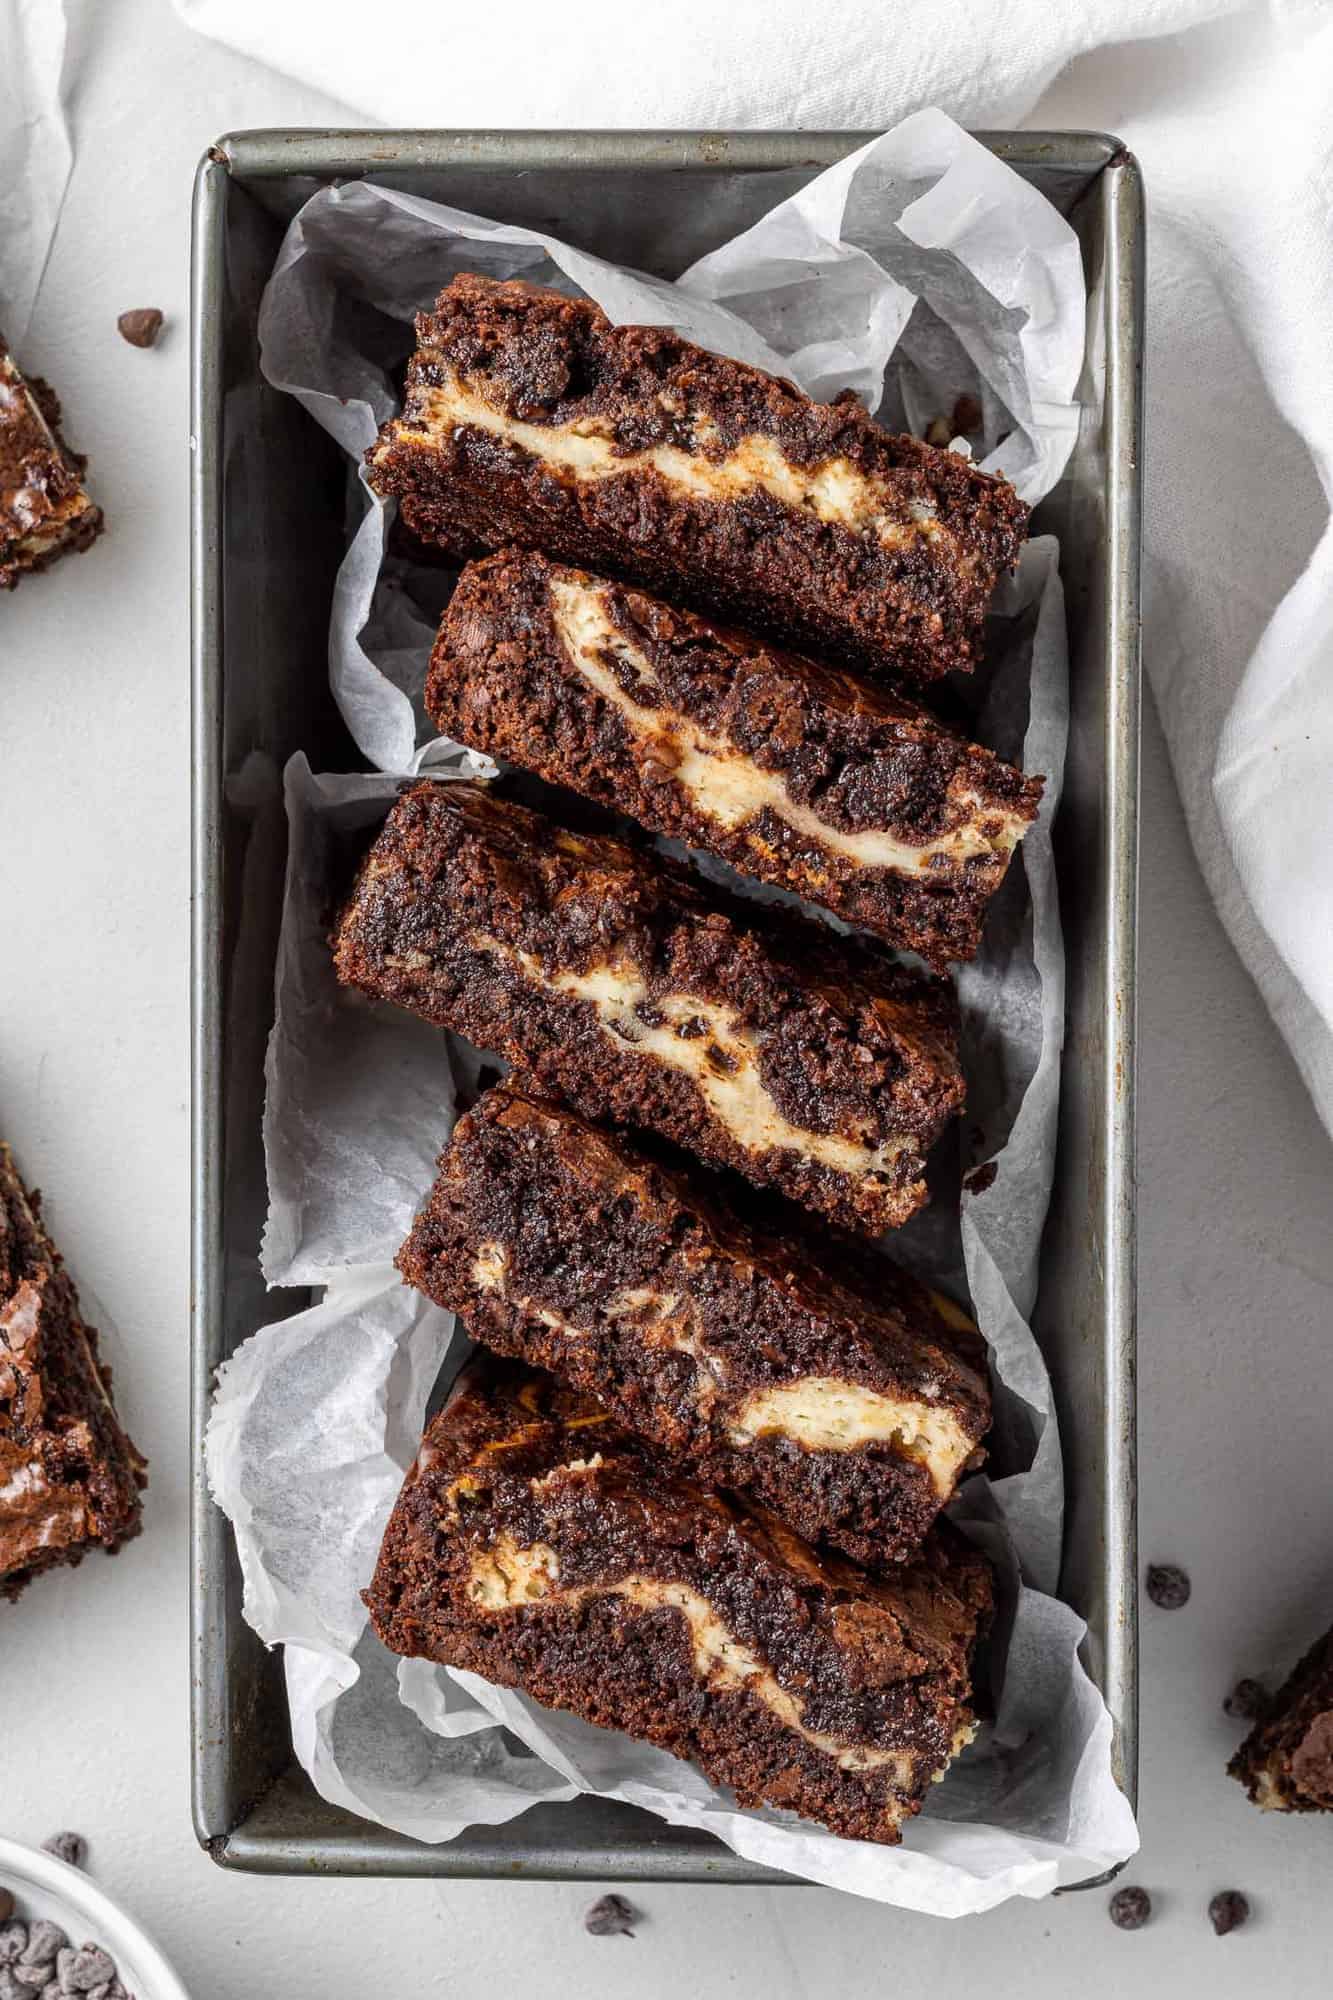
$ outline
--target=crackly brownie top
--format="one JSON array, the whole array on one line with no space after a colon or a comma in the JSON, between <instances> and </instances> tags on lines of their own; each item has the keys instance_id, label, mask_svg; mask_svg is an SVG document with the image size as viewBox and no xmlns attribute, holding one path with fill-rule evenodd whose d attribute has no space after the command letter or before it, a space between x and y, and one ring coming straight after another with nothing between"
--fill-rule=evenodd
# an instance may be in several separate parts
<instances>
[{"instance_id":1,"label":"crackly brownie top","mask_svg":"<svg viewBox=\"0 0 1333 2000\"><path fill-rule=\"evenodd\" d=\"M1029 512L1008 483L980 472L961 456L882 429L853 398L830 405L815 404L788 381L698 347L666 327L614 326L596 304L514 280L497 281L466 272L455 278L417 320L418 349L410 366L405 416L410 422L418 393L462 376L505 414L521 421L561 426L596 419L608 429L617 450L627 454L662 445L720 460L756 436L772 439L788 462L804 468L842 460L893 489L894 509L909 518L915 500L970 545L995 541L1003 567L1015 555Z\"/></svg>"}]
</instances>

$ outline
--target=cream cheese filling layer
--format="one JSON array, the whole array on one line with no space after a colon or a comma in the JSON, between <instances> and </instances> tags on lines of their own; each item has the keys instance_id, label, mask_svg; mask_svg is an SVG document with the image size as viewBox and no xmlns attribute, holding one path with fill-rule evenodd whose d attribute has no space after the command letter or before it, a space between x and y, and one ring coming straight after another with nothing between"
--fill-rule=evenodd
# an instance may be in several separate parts
<instances>
[{"instance_id":1,"label":"cream cheese filling layer","mask_svg":"<svg viewBox=\"0 0 1333 2000\"><path fill-rule=\"evenodd\" d=\"M793 799L783 774L770 771L687 717L637 702L606 663L608 651L630 668L640 686L651 687L658 679L648 658L619 631L606 610L604 589L556 576L549 592L557 635L570 663L583 680L620 711L638 739L667 767L671 780L689 795L697 809L731 832L769 810L822 849L869 869L886 869L900 874L930 876L938 857L959 863L979 855L1008 859L1025 830L1025 820L1008 810L990 807L969 787L953 792L951 802L966 815L955 827L920 844L909 843L884 830L849 832L831 825L810 808Z\"/></svg>"},{"instance_id":2,"label":"cream cheese filling layer","mask_svg":"<svg viewBox=\"0 0 1333 2000\"><path fill-rule=\"evenodd\" d=\"M599 1597L616 1597L641 1609L669 1608L681 1613L690 1634L695 1673L714 1690L746 1692L763 1703L783 1724L846 1771L892 1770L894 1784L905 1790L914 1783L914 1760L909 1752L845 1744L804 1724L801 1704L782 1686L764 1659L738 1640L705 1597L682 1582L630 1576L613 1583L560 1588L557 1553L544 1543L522 1548L505 1534L472 1559L471 1597L486 1611L521 1607L537 1601L575 1605Z\"/></svg>"},{"instance_id":3,"label":"cream cheese filling layer","mask_svg":"<svg viewBox=\"0 0 1333 2000\"><path fill-rule=\"evenodd\" d=\"M888 1444L925 1465L937 1494L946 1499L952 1492L958 1471L972 1451L974 1440L968 1437L950 1411L921 1402L896 1399L838 1378L812 1376L755 1391L728 1417L731 1442L744 1447L772 1434L790 1437L810 1451L852 1451L869 1444Z\"/></svg>"},{"instance_id":4,"label":"cream cheese filling layer","mask_svg":"<svg viewBox=\"0 0 1333 2000\"><path fill-rule=\"evenodd\" d=\"M750 1152L791 1151L854 1179L889 1171L898 1156L914 1149L914 1140L902 1136L873 1145L797 1127L782 1115L760 1077L757 1040L725 1006L690 995L667 993L650 1003L662 1022L646 1022L637 1010L650 1001L646 983L633 965L607 963L582 973L548 971L536 957L483 931L472 931L467 945L500 959L537 987L588 1002L606 1036L691 1077L716 1121ZM729 1068L716 1067L710 1057L720 1056ZM692 1032L701 1021L707 1032Z\"/></svg>"},{"instance_id":5,"label":"cream cheese filling layer","mask_svg":"<svg viewBox=\"0 0 1333 2000\"><path fill-rule=\"evenodd\" d=\"M595 417L562 424L534 424L507 415L452 372L443 384L418 387L413 396L416 415L398 420L393 442L431 444L461 427L479 430L500 438L577 482L593 482L649 470L696 498L722 503L758 489L827 523L874 536L886 548L907 549L923 541L954 542L954 536L937 518L928 501L909 502L906 519L886 505L884 487L843 457L831 458L812 468L790 462L771 438L754 432L719 457L706 454L717 433L707 418L695 420L696 451L659 443L631 453L618 451L607 425ZM971 556L961 553L954 559L970 568Z\"/></svg>"}]
</instances>

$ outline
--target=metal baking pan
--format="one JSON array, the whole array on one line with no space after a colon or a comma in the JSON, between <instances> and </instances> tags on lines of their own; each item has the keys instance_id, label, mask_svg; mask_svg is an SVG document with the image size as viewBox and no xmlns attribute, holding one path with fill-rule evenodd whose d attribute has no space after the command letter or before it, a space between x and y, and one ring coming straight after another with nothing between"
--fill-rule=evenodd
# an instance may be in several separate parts
<instances>
[{"instance_id":1,"label":"metal baking pan","mask_svg":"<svg viewBox=\"0 0 1333 2000\"><path fill-rule=\"evenodd\" d=\"M273 1872L781 1881L702 1835L593 1798L533 1808L505 1827L475 1829L448 1845L420 1845L323 1803L293 1760L280 1665L240 1618L240 1577L227 1523L207 1497L201 1443L214 1370L257 1325L307 1304L305 1292L266 1293L256 1263L266 1195L259 1118L285 852L279 774L290 752L303 747L317 769L360 767L327 691L326 640L332 586L344 543L345 464L332 441L258 373L258 302L288 220L314 191L334 180L360 177L557 234L606 257L670 276L862 143L867 134L275 132L235 134L208 150L195 183L192 280L193 1064L193 1801L198 1838L222 1865ZM1132 1801L1136 1782L1133 1078L1134 1074L1143 199L1137 164L1112 137L1080 133L981 134L982 140L1069 217L1081 242L1091 298L1090 345L1105 354L1104 397L1090 398L1068 472L1037 518L1060 536L1072 644L1073 714L1065 794L1055 830L1069 961L1067 1034L1056 1197L1044 1240L1037 1326L1055 1380L1070 1487L1061 1592L1087 1620L1086 1662L1114 1717L1116 1774Z\"/></svg>"}]
</instances>

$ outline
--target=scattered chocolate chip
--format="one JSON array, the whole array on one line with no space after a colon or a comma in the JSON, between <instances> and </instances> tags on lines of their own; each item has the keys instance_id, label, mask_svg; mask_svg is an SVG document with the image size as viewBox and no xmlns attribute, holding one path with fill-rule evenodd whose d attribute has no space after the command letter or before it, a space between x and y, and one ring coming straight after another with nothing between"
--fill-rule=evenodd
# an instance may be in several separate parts
<instances>
[{"instance_id":1,"label":"scattered chocolate chip","mask_svg":"<svg viewBox=\"0 0 1333 2000\"><path fill-rule=\"evenodd\" d=\"M1189 1600L1191 1593L1191 1582L1184 1570L1174 1564L1148 1565L1146 1577L1146 1590L1151 1601L1160 1608L1171 1610L1182 1608Z\"/></svg>"},{"instance_id":2,"label":"scattered chocolate chip","mask_svg":"<svg viewBox=\"0 0 1333 2000\"><path fill-rule=\"evenodd\" d=\"M954 433L946 419L940 415L930 421L925 432L925 441L932 446L939 448L947 447Z\"/></svg>"},{"instance_id":3,"label":"scattered chocolate chip","mask_svg":"<svg viewBox=\"0 0 1333 2000\"><path fill-rule=\"evenodd\" d=\"M1244 1925L1250 1916L1250 1906L1244 1894L1234 1889L1217 1893L1208 1905L1208 1913L1215 1935L1222 1936Z\"/></svg>"},{"instance_id":4,"label":"scattered chocolate chip","mask_svg":"<svg viewBox=\"0 0 1333 2000\"><path fill-rule=\"evenodd\" d=\"M998 1163L993 1160L985 1163L964 1177L964 1186L968 1192L975 1196L982 1194L994 1183L998 1172Z\"/></svg>"},{"instance_id":5,"label":"scattered chocolate chip","mask_svg":"<svg viewBox=\"0 0 1333 2000\"><path fill-rule=\"evenodd\" d=\"M83 1836L76 1832L65 1830L54 1834L42 1843L42 1850L76 1868L83 1868L87 1852L87 1844Z\"/></svg>"},{"instance_id":6,"label":"scattered chocolate chip","mask_svg":"<svg viewBox=\"0 0 1333 2000\"><path fill-rule=\"evenodd\" d=\"M639 1914L626 1898L616 1893L610 1893L600 1898L590 1906L585 1915L585 1929L594 1936L622 1935L631 1937L635 1935L633 1926L639 1919Z\"/></svg>"},{"instance_id":7,"label":"scattered chocolate chip","mask_svg":"<svg viewBox=\"0 0 1333 2000\"><path fill-rule=\"evenodd\" d=\"M1267 1690L1259 1681L1247 1678L1239 1681L1225 1699L1223 1705L1226 1714L1236 1719L1256 1720L1265 1712L1268 1700Z\"/></svg>"},{"instance_id":8,"label":"scattered chocolate chip","mask_svg":"<svg viewBox=\"0 0 1333 2000\"><path fill-rule=\"evenodd\" d=\"M1133 1931L1143 1927L1149 1920L1152 1908L1150 1895L1144 1888L1130 1885L1115 1892L1109 1902L1108 1908L1112 1922L1120 1929Z\"/></svg>"},{"instance_id":9,"label":"scattered chocolate chip","mask_svg":"<svg viewBox=\"0 0 1333 2000\"><path fill-rule=\"evenodd\" d=\"M164 323L164 315L159 309L135 309L121 314L117 321L118 332L130 344L139 348L149 348L155 345Z\"/></svg>"},{"instance_id":10,"label":"scattered chocolate chip","mask_svg":"<svg viewBox=\"0 0 1333 2000\"><path fill-rule=\"evenodd\" d=\"M958 397L953 408L951 419L952 435L970 436L981 429L983 414L981 403L975 396L965 393Z\"/></svg>"}]
</instances>

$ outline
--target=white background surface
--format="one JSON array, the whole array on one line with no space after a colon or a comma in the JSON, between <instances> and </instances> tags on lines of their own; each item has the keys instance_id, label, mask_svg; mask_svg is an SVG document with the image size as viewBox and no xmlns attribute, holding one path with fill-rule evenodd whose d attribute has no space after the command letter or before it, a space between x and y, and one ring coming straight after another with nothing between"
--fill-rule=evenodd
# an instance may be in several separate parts
<instances>
[{"instance_id":1,"label":"white background surface","mask_svg":"<svg viewBox=\"0 0 1333 2000\"><path fill-rule=\"evenodd\" d=\"M45 1579L0 1619L0 1832L35 1842L63 1824L88 1834L96 1875L155 1931L200 2000L312 2000L369 1993L582 1994L793 1996L882 1994L918 1980L1032 1995L1323 1994L1333 1985L1333 1821L1262 1818L1221 1771L1237 1732L1219 1708L1233 1678L1285 1665L1333 1610L1328 1434L1332 1241L1328 1144L1251 986L1221 935L1189 852L1153 717L1145 733L1140 1071L1142 1536L1145 1557L1183 1562L1195 1586L1184 1612L1143 1611L1142 1855L1126 1874L1154 1892L1154 1924L1134 1937L1112 1930L1100 1894L1010 1908L951 1928L811 1890L642 1889L645 1920L635 1941L587 1939L579 1920L594 1891L577 1885L269 1880L222 1874L195 1847L188 1814L186 1644L188 785L186 577L188 214L194 161L214 136L233 127L337 121L336 107L189 35L160 0L87 1L73 10L75 173L25 355L56 384L112 525L103 544L0 604L0 1115L93 1307L109 1318L125 1420L154 1463L144 1538L116 1559ZM1209 1895L1231 1885L1249 1893L1256 1913L1246 1932L1215 1941L1203 1914ZM119 311L158 304L171 322L157 350L139 353L115 335Z\"/></svg>"}]
</instances>

